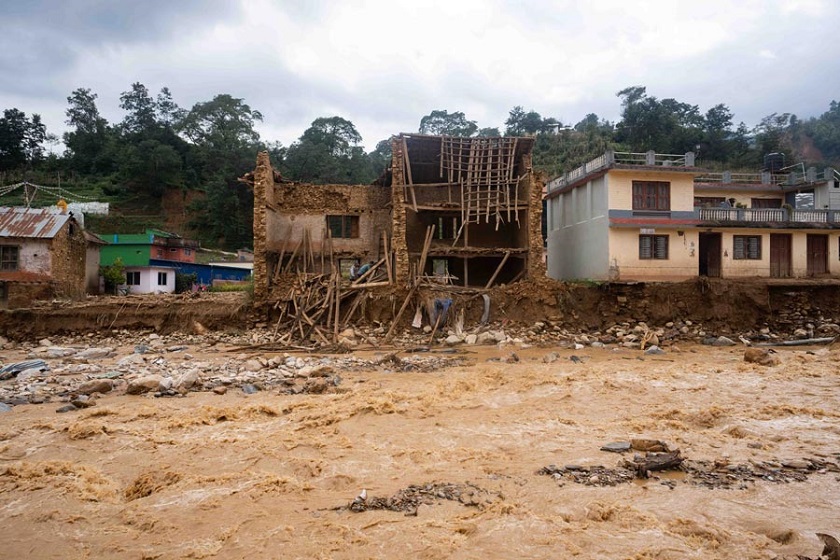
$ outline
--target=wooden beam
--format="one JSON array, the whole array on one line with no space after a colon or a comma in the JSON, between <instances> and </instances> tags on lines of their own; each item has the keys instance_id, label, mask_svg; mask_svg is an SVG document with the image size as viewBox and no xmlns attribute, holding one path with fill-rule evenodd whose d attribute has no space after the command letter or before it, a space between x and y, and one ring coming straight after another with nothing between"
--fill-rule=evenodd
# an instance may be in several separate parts
<instances>
[{"instance_id":1,"label":"wooden beam","mask_svg":"<svg viewBox=\"0 0 840 560\"><path fill-rule=\"evenodd\" d=\"M492 285L501 271L510 256L510 251L507 251L501 261L494 273L489 280L485 286L485 289L489 289Z\"/></svg>"}]
</instances>

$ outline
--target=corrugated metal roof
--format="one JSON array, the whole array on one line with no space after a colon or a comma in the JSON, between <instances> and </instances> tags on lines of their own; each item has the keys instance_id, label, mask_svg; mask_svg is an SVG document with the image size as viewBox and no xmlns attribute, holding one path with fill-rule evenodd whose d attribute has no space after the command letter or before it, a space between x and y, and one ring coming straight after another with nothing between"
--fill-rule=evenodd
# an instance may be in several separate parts
<instances>
[{"instance_id":1,"label":"corrugated metal roof","mask_svg":"<svg viewBox=\"0 0 840 560\"><path fill-rule=\"evenodd\" d=\"M53 238L69 219L70 215L52 213L44 209L35 209L0 207L0 238L42 238L49 239Z\"/></svg>"}]
</instances>

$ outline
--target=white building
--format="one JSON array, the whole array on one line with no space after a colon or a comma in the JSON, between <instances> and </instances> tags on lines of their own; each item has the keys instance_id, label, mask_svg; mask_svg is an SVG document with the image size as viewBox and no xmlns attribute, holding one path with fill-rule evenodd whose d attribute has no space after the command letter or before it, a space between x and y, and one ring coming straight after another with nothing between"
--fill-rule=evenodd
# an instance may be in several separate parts
<instances>
[{"instance_id":1,"label":"white building","mask_svg":"<svg viewBox=\"0 0 840 560\"><path fill-rule=\"evenodd\" d=\"M119 288L133 294L156 293L173 293L175 290L175 277L176 271L175 267L153 266L146 267L125 267L126 284Z\"/></svg>"}]
</instances>

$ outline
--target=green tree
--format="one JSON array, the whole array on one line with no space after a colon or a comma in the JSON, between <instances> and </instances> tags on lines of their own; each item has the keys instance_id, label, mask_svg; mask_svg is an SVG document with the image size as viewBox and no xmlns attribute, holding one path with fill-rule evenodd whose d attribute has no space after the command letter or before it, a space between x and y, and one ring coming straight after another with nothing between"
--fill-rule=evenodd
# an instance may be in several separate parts
<instances>
[{"instance_id":1,"label":"green tree","mask_svg":"<svg viewBox=\"0 0 840 560\"><path fill-rule=\"evenodd\" d=\"M155 100L151 97L145 85L141 83L137 82L131 85L131 90L122 93L120 97L120 107L128 113L123 120L121 125L124 130L129 133L148 133L152 131L156 128L158 123L156 118L157 108Z\"/></svg>"},{"instance_id":2,"label":"green tree","mask_svg":"<svg viewBox=\"0 0 840 560\"><path fill-rule=\"evenodd\" d=\"M476 134L477 137L499 137L503 135L501 133L498 127L485 127L479 129Z\"/></svg>"},{"instance_id":3,"label":"green tree","mask_svg":"<svg viewBox=\"0 0 840 560\"><path fill-rule=\"evenodd\" d=\"M109 149L109 142L113 140L107 121L100 114L95 101L98 96L89 89L79 88L72 92L67 99L69 106L66 112L67 119L65 123L74 129L64 133L64 142L67 149L66 156L74 170L81 173L111 172L114 167L113 151Z\"/></svg>"},{"instance_id":4,"label":"green tree","mask_svg":"<svg viewBox=\"0 0 840 560\"><path fill-rule=\"evenodd\" d=\"M646 94L646 88L641 86L633 86L620 91L616 95L622 99L622 121L617 125L616 140L631 150L639 152L650 150L666 153L682 153L695 150L703 136L703 118L697 106L679 102L674 99L659 100Z\"/></svg>"},{"instance_id":5,"label":"green tree","mask_svg":"<svg viewBox=\"0 0 840 560\"><path fill-rule=\"evenodd\" d=\"M225 94L214 96L211 101L196 103L193 107L177 125L177 129L195 145L188 155L188 164L202 186L206 196L192 205L194 218L191 224L209 244L235 248L251 244L253 236L253 194L237 179L253 168L254 154L264 146L259 141L259 135L254 128L255 124L263 119L261 113L253 109L241 99Z\"/></svg>"},{"instance_id":6,"label":"green tree","mask_svg":"<svg viewBox=\"0 0 840 560\"><path fill-rule=\"evenodd\" d=\"M286 153L285 168L289 177L295 180L323 184L327 183L348 184L368 183L375 178L371 160L359 144L363 140L351 121L335 116L315 119L298 140L289 147Z\"/></svg>"},{"instance_id":7,"label":"green tree","mask_svg":"<svg viewBox=\"0 0 840 560\"><path fill-rule=\"evenodd\" d=\"M435 135L443 135L465 137L471 137L477 132L478 126L476 122L468 120L463 112L456 112L450 113L446 110L434 110L430 114L423 117L420 122L419 131L422 134Z\"/></svg>"},{"instance_id":8,"label":"green tree","mask_svg":"<svg viewBox=\"0 0 840 560\"><path fill-rule=\"evenodd\" d=\"M103 266L100 269L100 273L104 280L106 292L116 294L118 286L125 284L125 267L121 258L117 257L111 265Z\"/></svg>"},{"instance_id":9,"label":"green tree","mask_svg":"<svg viewBox=\"0 0 840 560\"><path fill-rule=\"evenodd\" d=\"M5 110L0 121L0 170L9 170L36 165L44 159L44 143L53 137L46 132L46 128L38 114L33 114L30 120L25 113L15 108Z\"/></svg>"},{"instance_id":10,"label":"green tree","mask_svg":"<svg viewBox=\"0 0 840 560\"><path fill-rule=\"evenodd\" d=\"M262 113L253 109L240 98L235 98L228 94L215 95L211 101L196 103L180 122L178 128L193 143L218 153L228 153L239 150L244 146L253 146L259 142L259 135L254 128L256 123L262 121Z\"/></svg>"},{"instance_id":11,"label":"green tree","mask_svg":"<svg viewBox=\"0 0 840 560\"><path fill-rule=\"evenodd\" d=\"M532 110L526 112L522 106L516 106L509 112L509 116L505 123L505 134L509 136L515 136L534 135L539 133L546 132L549 126L558 122L553 118L545 119L537 112Z\"/></svg>"}]
</instances>

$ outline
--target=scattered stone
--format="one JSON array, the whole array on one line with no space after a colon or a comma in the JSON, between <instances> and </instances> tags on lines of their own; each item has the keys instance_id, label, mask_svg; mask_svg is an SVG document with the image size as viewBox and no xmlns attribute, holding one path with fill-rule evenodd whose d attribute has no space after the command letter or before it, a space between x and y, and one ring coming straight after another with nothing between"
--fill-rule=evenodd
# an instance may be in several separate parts
<instances>
[{"instance_id":1,"label":"scattered stone","mask_svg":"<svg viewBox=\"0 0 840 560\"><path fill-rule=\"evenodd\" d=\"M151 375L130 381L126 390L126 393L132 395L137 395L158 390L163 377L156 375Z\"/></svg>"},{"instance_id":2,"label":"scattered stone","mask_svg":"<svg viewBox=\"0 0 840 560\"><path fill-rule=\"evenodd\" d=\"M243 371L252 372L260 372L263 368L263 364L259 360L255 359L250 359L245 362L243 366Z\"/></svg>"},{"instance_id":3,"label":"scattered stone","mask_svg":"<svg viewBox=\"0 0 840 560\"><path fill-rule=\"evenodd\" d=\"M451 346L462 343L462 338L454 334L453 334L446 337L445 342L446 344Z\"/></svg>"},{"instance_id":4,"label":"scattered stone","mask_svg":"<svg viewBox=\"0 0 840 560\"><path fill-rule=\"evenodd\" d=\"M609 452L622 453L631 450L631 442L611 442L601 447L600 450Z\"/></svg>"},{"instance_id":5,"label":"scattered stone","mask_svg":"<svg viewBox=\"0 0 840 560\"><path fill-rule=\"evenodd\" d=\"M259 390L255 385L251 384L244 384L241 388L244 394L254 394L258 392L259 392Z\"/></svg>"},{"instance_id":6,"label":"scattered stone","mask_svg":"<svg viewBox=\"0 0 840 560\"><path fill-rule=\"evenodd\" d=\"M218 395L222 395L226 394L227 390L227 387L223 385L212 388L214 393Z\"/></svg>"},{"instance_id":7,"label":"scattered stone","mask_svg":"<svg viewBox=\"0 0 840 560\"><path fill-rule=\"evenodd\" d=\"M477 341L478 338L476 334L469 334L465 337L464 342L469 345L474 345L478 342Z\"/></svg>"},{"instance_id":8,"label":"scattered stone","mask_svg":"<svg viewBox=\"0 0 840 560\"><path fill-rule=\"evenodd\" d=\"M724 336L719 336L710 344L713 346L723 347L728 346L734 346L737 344L732 340Z\"/></svg>"},{"instance_id":9,"label":"scattered stone","mask_svg":"<svg viewBox=\"0 0 840 560\"><path fill-rule=\"evenodd\" d=\"M96 404L94 399L87 395L78 395L71 399L71 404L80 409L83 408L87 408L95 405Z\"/></svg>"},{"instance_id":10,"label":"scattered stone","mask_svg":"<svg viewBox=\"0 0 840 560\"><path fill-rule=\"evenodd\" d=\"M149 351L149 347L147 345L143 344L139 344L134 347L134 353L137 354L141 354L139 355L145 354Z\"/></svg>"},{"instance_id":11,"label":"scattered stone","mask_svg":"<svg viewBox=\"0 0 840 560\"><path fill-rule=\"evenodd\" d=\"M11 411L13 407L5 403L1 402L0 403L0 413L9 412Z\"/></svg>"},{"instance_id":12,"label":"scattered stone","mask_svg":"<svg viewBox=\"0 0 840 560\"><path fill-rule=\"evenodd\" d=\"M78 410L80 409L73 404L71 403L65 405L61 407L56 410L57 413L64 413Z\"/></svg>"},{"instance_id":13,"label":"scattered stone","mask_svg":"<svg viewBox=\"0 0 840 560\"><path fill-rule=\"evenodd\" d=\"M665 354L665 350L664 352L658 345L652 345L643 352L647 355L660 355Z\"/></svg>"},{"instance_id":14,"label":"scattered stone","mask_svg":"<svg viewBox=\"0 0 840 560\"><path fill-rule=\"evenodd\" d=\"M200 379L197 370L190 370L181 375L175 382L173 386L176 390L186 391L192 388L198 384Z\"/></svg>"},{"instance_id":15,"label":"scattered stone","mask_svg":"<svg viewBox=\"0 0 840 560\"><path fill-rule=\"evenodd\" d=\"M633 450L647 452L668 452L669 448L667 444L659 440L642 438L631 439L630 443Z\"/></svg>"},{"instance_id":16,"label":"scattered stone","mask_svg":"<svg viewBox=\"0 0 840 560\"><path fill-rule=\"evenodd\" d=\"M551 352L543 357L543 362L549 364L547 363L552 363L558 360L560 355L556 352Z\"/></svg>"},{"instance_id":17,"label":"scattered stone","mask_svg":"<svg viewBox=\"0 0 840 560\"><path fill-rule=\"evenodd\" d=\"M751 347L746 349L744 355L744 362L755 363L765 366L774 366L779 364L779 358L775 353L771 353L768 349Z\"/></svg>"},{"instance_id":18,"label":"scattered stone","mask_svg":"<svg viewBox=\"0 0 840 560\"><path fill-rule=\"evenodd\" d=\"M40 378L47 376L48 372L46 368L29 368L18 373L17 378L18 382L22 382L27 381L31 379Z\"/></svg>"},{"instance_id":19,"label":"scattered stone","mask_svg":"<svg viewBox=\"0 0 840 560\"><path fill-rule=\"evenodd\" d=\"M91 348L78 352L74 356L75 359L84 360L95 360L105 358L113 355L115 349L108 347L104 347L102 348Z\"/></svg>"},{"instance_id":20,"label":"scattered stone","mask_svg":"<svg viewBox=\"0 0 840 560\"><path fill-rule=\"evenodd\" d=\"M53 346L53 344L48 338L44 338L39 341L39 345L43 347L49 347Z\"/></svg>"},{"instance_id":21,"label":"scattered stone","mask_svg":"<svg viewBox=\"0 0 840 560\"><path fill-rule=\"evenodd\" d=\"M84 382L76 388L76 392L81 395L89 395L93 393L107 393L113 390L114 384L112 380L107 378L105 379L94 379Z\"/></svg>"}]
</instances>

